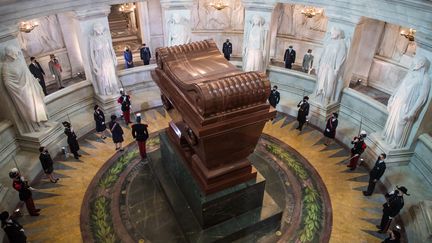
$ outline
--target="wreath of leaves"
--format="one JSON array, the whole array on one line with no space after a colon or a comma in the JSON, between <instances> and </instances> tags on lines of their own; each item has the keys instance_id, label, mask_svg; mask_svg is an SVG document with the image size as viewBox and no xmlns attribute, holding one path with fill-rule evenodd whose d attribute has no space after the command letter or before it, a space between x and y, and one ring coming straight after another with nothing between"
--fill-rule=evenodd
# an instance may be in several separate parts
<instances>
[{"instance_id":1,"label":"wreath of leaves","mask_svg":"<svg viewBox=\"0 0 432 243\"><path fill-rule=\"evenodd\" d=\"M95 241L97 242L110 243L114 243L118 242L115 234L113 229L113 225L111 221L111 216L109 212L109 208L110 200L103 196L99 196L94 202L92 206L91 216L93 231L95 237Z\"/></svg>"},{"instance_id":2,"label":"wreath of leaves","mask_svg":"<svg viewBox=\"0 0 432 243\"><path fill-rule=\"evenodd\" d=\"M133 158L134 158L138 155L138 151L136 149L122 155L117 161L116 163L112 165L110 169L107 171L99 182L99 186L104 189L108 189L109 188L118 180L119 176L127 166Z\"/></svg>"},{"instance_id":3,"label":"wreath of leaves","mask_svg":"<svg viewBox=\"0 0 432 243\"><path fill-rule=\"evenodd\" d=\"M302 218L302 229L300 232L298 240L301 242L309 242L313 241L319 231L321 227L322 215L321 198L318 192L310 181L310 177L307 171L304 167L302 163L298 162L292 155L288 153L280 147L276 145L272 144L267 144L265 147L267 151L271 153L280 159L291 168L296 176L302 180L305 186L303 190L303 214L306 216Z\"/></svg>"}]
</instances>

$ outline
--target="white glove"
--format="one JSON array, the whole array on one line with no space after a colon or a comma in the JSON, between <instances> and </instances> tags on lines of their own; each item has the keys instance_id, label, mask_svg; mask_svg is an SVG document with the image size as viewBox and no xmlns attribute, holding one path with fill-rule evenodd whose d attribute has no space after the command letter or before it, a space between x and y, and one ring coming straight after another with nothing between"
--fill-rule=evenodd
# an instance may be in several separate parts
<instances>
[{"instance_id":1,"label":"white glove","mask_svg":"<svg viewBox=\"0 0 432 243\"><path fill-rule=\"evenodd\" d=\"M55 76L56 75L52 74L52 77L55 78Z\"/></svg>"},{"instance_id":2,"label":"white glove","mask_svg":"<svg viewBox=\"0 0 432 243\"><path fill-rule=\"evenodd\" d=\"M102 125L106 124L104 123L106 122L102 122Z\"/></svg>"},{"instance_id":3,"label":"white glove","mask_svg":"<svg viewBox=\"0 0 432 243\"><path fill-rule=\"evenodd\" d=\"M29 187L30 190L35 191L36 189L32 187Z\"/></svg>"},{"instance_id":4,"label":"white glove","mask_svg":"<svg viewBox=\"0 0 432 243\"><path fill-rule=\"evenodd\" d=\"M328 132L330 132L330 130L328 129L325 130Z\"/></svg>"}]
</instances>

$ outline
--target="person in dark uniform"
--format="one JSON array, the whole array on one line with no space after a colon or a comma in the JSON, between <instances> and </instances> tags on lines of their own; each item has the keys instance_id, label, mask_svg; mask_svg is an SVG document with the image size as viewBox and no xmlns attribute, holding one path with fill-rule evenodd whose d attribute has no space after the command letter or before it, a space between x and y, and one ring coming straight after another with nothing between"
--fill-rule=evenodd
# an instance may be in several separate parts
<instances>
[{"instance_id":1,"label":"person in dark uniform","mask_svg":"<svg viewBox=\"0 0 432 243\"><path fill-rule=\"evenodd\" d=\"M351 170L355 170L357 166L358 160L359 160L361 155L367 147L365 142L364 141L365 137L366 139L367 134L365 131L361 131L359 135L355 137L354 138L351 143L352 145L353 143L353 147L351 150L351 154L350 163L346 166L351 168L349 169Z\"/></svg>"},{"instance_id":2,"label":"person in dark uniform","mask_svg":"<svg viewBox=\"0 0 432 243\"><path fill-rule=\"evenodd\" d=\"M381 242L383 243L400 243L401 233L396 230L389 230L388 233L389 237L385 239L385 240Z\"/></svg>"},{"instance_id":3,"label":"person in dark uniform","mask_svg":"<svg viewBox=\"0 0 432 243\"><path fill-rule=\"evenodd\" d=\"M40 209L36 209L34 202L32 198L32 194L31 190L35 190L33 188L29 186L27 180L22 176L20 174L17 168L13 168L9 173L9 177L14 180L13 181L13 185L12 183L13 188L19 192L19 198L20 200L25 202L26 207L28 211L31 216L39 216Z\"/></svg>"},{"instance_id":4,"label":"person in dark uniform","mask_svg":"<svg viewBox=\"0 0 432 243\"><path fill-rule=\"evenodd\" d=\"M132 135L133 137L136 141L137 142L141 157L143 159L147 158L146 151L146 140L147 140L149 136L147 128L149 126L146 124L142 124L141 121L141 114L139 113L137 114L136 115L136 124L132 125Z\"/></svg>"},{"instance_id":5,"label":"person in dark uniform","mask_svg":"<svg viewBox=\"0 0 432 243\"><path fill-rule=\"evenodd\" d=\"M105 136L106 128L107 128L105 122L105 116L103 112L98 105L95 105L94 108L94 117L96 128L97 129L95 129L97 133L101 134L101 139L106 139L106 134Z\"/></svg>"},{"instance_id":6,"label":"person in dark uniform","mask_svg":"<svg viewBox=\"0 0 432 243\"><path fill-rule=\"evenodd\" d=\"M48 151L45 147L44 148L43 146L39 148L40 154L39 158L44 172L48 178L49 178L52 183L58 183L56 182L60 179L55 177L53 173L53 161Z\"/></svg>"},{"instance_id":7,"label":"person in dark uniform","mask_svg":"<svg viewBox=\"0 0 432 243\"><path fill-rule=\"evenodd\" d=\"M112 138L116 148L116 150L123 151L125 150L122 147L122 142L124 141L123 136L123 130L117 121L116 122L117 116L115 115L111 115L111 120L109 124L109 127L112 134Z\"/></svg>"},{"instance_id":8,"label":"person in dark uniform","mask_svg":"<svg viewBox=\"0 0 432 243\"><path fill-rule=\"evenodd\" d=\"M80 159L78 158L82 156L77 152L81 149L80 148L77 139L77 137L70 123L66 121L65 121L62 123L65 128L64 132L67 136L67 142L69 146L70 151L74 156L75 159Z\"/></svg>"},{"instance_id":9,"label":"person in dark uniform","mask_svg":"<svg viewBox=\"0 0 432 243\"><path fill-rule=\"evenodd\" d=\"M323 133L325 137L325 139L324 143L327 147L335 137L336 131L336 129L338 125L338 115L337 113L333 113L332 115L327 121L325 129Z\"/></svg>"},{"instance_id":10,"label":"person in dark uniform","mask_svg":"<svg viewBox=\"0 0 432 243\"><path fill-rule=\"evenodd\" d=\"M295 129L302 131L302 126L303 128L304 123L306 123L308 114L309 114L309 108L310 106L308 102L309 98L308 96L304 96L302 101L299 102L297 106L299 108L298 113L297 119L298 123L298 127Z\"/></svg>"},{"instance_id":11,"label":"person in dark uniform","mask_svg":"<svg viewBox=\"0 0 432 243\"><path fill-rule=\"evenodd\" d=\"M397 189L392 192L385 194L385 199L386 197L387 202L383 204L383 214L380 225L375 226L379 229L378 233L383 233L387 232L393 218L398 215L400 211L403 207L404 205L404 201L403 196L404 194L408 196L409 196L407 188L403 186L399 187L397 185Z\"/></svg>"},{"instance_id":12,"label":"person in dark uniform","mask_svg":"<svg viewBox=\"0 0 432 243\"><path fill-rule=\"evenodd\" d=\"M124 90L122 89L120 89L120 93L121 95L118 99L117 101L120 105L121 103L121 108L123 115L125 121L127 127L129 123L133 123L130 120L130 111L131 105L130 96L126 94Z\"/></svg>"},{"instance_id":13,"label":"person in dark uniform","mask_svg":"<svg viewBox=\"0 0 432 243\"><path fill-rule=\"evenodd\" d=\"M7 211L3 211L0 215L1 226L5 233L10 243L27 243L26 239L27 239L26 235L25 235L23 227L18 222L11 218L8 212Z\"/></svg>"},{"instance_id":14,"label":"person in dark uniform","mask_svg":"<svg viewBox=\"0 0 432 243\"><path fill-rule=\"evenodd\" d=\"M144 65L148 65L150 64L151 54L150 49L145 45L147 44L143 43L141 48L140 50L140 54L141 60L143 60Z\"/></svg>"},{"instance_id":15,"label":"person in dark uniform","mask_svg":"<svg viewBox=\"0 0 432 243\"><path fill-rule=\"evenodd\" d=\"M371 196L374 191L375 186L377 182L382 176L384 173L386 169L386 165L384 161L386 157L386 155L387 154L383 153L381 154L380 154L374 166L371 170L369 174L370 175L368 187L366 191L363 191L363 195L366 196Z\"/></svg>"},{"instance_id":16,"label":"person in dark uniform","mask_svg":"<svg viewBox=\"0 0 432 243\"><path fill-rule=\"evenodd\" d=\"M31 63L29 66L29 70L38 81L42 88L45 95L48 95L44 78L45 72L37 61L35 57L31 57L30 59Z\"/></svg>"},{"instance_id":17,"label":"person in dark uniform","mask_svg":"<svg viewBox=\"0 0 432 243\"><path fill-rule=\"evenodd\" d=\"M284 56L284 58L285 68L292 69L292 63L295 63L296 56L296 52L297 51L293 50L293 46L290 45L288 49L286 49Z\"/></svg>"},{"instance_id":18,"label":"person in dark uniform","mask_svg":"<svg viewBox=\"0 0 432 243\"><path fill-rule=\"evenodd\" d=\"M280 100L280 94L277 90L278 88L279 87L275 85L271 91L268 99L271 106L275 108L276 108L276 107Z\"/></svg>"},{"instance_id":19,"label":"person in dark uniform","mask_svg":"<svg viewBox=\"0 0 432 243\"><path fill-rule=\"evenodd\" d=\"M230 43L229 39L226 39L226 42L224 43L223 44L222 52L224 53L224 57L228 60L230 60L230 57L232 53L232 43Z\"/></svg>"}]
</instances>

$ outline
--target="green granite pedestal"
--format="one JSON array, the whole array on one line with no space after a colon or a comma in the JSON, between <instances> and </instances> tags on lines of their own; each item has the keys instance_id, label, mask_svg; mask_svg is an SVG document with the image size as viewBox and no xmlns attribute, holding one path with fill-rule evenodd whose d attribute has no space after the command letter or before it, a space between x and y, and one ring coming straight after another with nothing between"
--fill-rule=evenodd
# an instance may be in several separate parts
<instances>
[{"instance_id":1,"label":"green granite pedestal","mask_svg":"<svg viewBox=\"0 0 432 243\"><path fill-rule=\"evenodd\" d=\"M161 149L149 154L149 159L150 165L161 185L177 219L187 239L191 242L223 242L232 241L253 232L258 229L263 230L263 228L274 229L279 227L282 215L282 211L270 195L265 192L265 179L258 171L256 179L245 182L224 190L208 195L204 195L200 190L183 159L178 152L165 133L160 133Z\"/></svg>"}]
</instances>

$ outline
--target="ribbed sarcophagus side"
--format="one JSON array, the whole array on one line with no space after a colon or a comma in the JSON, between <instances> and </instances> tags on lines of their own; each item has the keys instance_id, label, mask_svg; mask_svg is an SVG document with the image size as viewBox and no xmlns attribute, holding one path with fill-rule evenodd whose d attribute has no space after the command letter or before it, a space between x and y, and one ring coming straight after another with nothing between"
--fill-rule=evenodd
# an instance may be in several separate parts
<instances>
[{"instance_id":1,"label":"ribbed sarcophagus side","mask_svg":"<svg viewBox=\"0 0 432 243\"><path fill-rule=\"evenodd\" d=\"M270 107L267 101L270 91L270 83L265 74L254 72L243 72L227 61L222 55L213 40L206 40L183 45L163 48L158 48L156 52L157 68L152 73L153 78L161 90L163 103L172 118L168 130L170 138L187 162L191 172L206 195L255 178L256 172L247 158L254 150L266 122L275 116L276 111Z\"/></svg>"}]
</instances>

